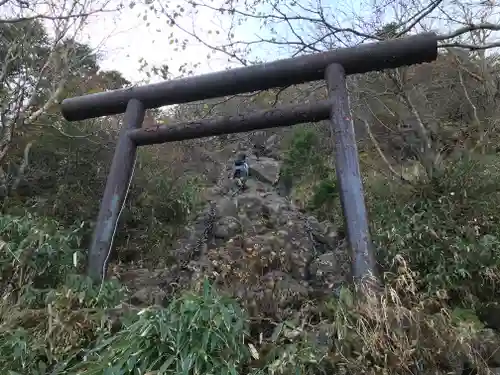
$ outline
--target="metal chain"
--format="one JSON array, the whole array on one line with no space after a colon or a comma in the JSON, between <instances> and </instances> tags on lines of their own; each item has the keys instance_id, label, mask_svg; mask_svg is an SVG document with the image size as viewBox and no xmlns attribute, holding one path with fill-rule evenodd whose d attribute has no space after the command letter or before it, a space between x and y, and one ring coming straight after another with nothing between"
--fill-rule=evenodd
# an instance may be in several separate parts
<instances>
[{"instance_id":1,"label":"metal chain","mask_svg":"<svg viewBox=\"0 0 500 375\"><path fill-rule=\"evenodd\" d=\"M203 246L205 245L212 236L215 223L216 215L216 205L215 201L211 201L209 209L204 219L204 230L202 234L198 240L192 255L192 257L197 257L201 255Z\"/></svg>"},{"instance_id":2,"label":"metal chain","mask_svg":"<svg viewBox=\"0 0 500 375\"><path fill-rule=\"evenodd\" d=\"M186 255L180 265L180 269L186 269L188 264L194 259L200 257L202 254L204 246L212 236L215 223L216 215L216 205L214 201L210 202L210 206L207 213L204 218L204 229L202 233L198 238L195 245L187 251L187 257Z\"/></svg>"},{"instance_id":3,"label":"metal chain","mask_svg":"<svg viewBox=\"0 0 500 375\"><path fill-rule=\"evenodd\" d=\"M190 261L202 255L202 250L204 246L209 240L212 237L216 219L217 212L216 205L216 201L212 200L209 204L210 206L206 215L204 219L204 228L203 233L199 236L194 247L188 251L188 255L187 256L180 265L180 269L186 269ZM216 185L219 188L221 188L225 179L226 171L225 167L223 168Z\"/></svg>"},{"instance_id":4,"label":"metal chain","mask_svg":"<svg viewBox=\"0 0 500 375\"><path fill-rule=\"evenodd\" d=\"M315 255L318 254L318 250L317 248L318 242L315 237L314 235L314 231L309 222L309 218L307 217L304 218L305 215L302 215L299 211L299 215L301 215L303 220L304 220L306 233L307 233L313 245L313 250L314 248Z\"/></svg>"}]
</instances>

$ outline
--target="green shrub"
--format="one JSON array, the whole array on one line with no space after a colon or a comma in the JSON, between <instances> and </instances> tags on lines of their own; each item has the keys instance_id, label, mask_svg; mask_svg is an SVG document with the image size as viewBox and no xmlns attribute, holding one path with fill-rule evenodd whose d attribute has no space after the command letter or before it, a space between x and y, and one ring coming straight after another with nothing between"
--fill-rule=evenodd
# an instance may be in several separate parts
<instances>
[{"instance_id":1,"label":"green shrub","mask_svg":"<svg viewBox=\"0 0 500 375\"><path fill-rule=\"evenodd\" d=\"M115 335L102 342L87 354L88 361L84 362L73 370L85 369L86 375L97 374L143 374L156 371L160 374L222 374L238 374L238 368L250 358L250 353L245 343L248 332L247 316L234 301L218 295L206 281L202 293L186 293L171 302L167 309L147 309L139 313L137 319L125 327Z\"/></svg>"},{"instance_id":2,"label":"green shrub","mask_svg":"<svg viewBox=\"0 0 500 375\"><path fill-rule=\"evenodd\" d=\"M462 303L487 302L495 295L498 282L500 278L500 213L498 209L500 202L500 164L497 159L485 158L477 159L469 158L448 166L442 179L427 185L416 185L411 189L401 187L394 190L385 184L377 189L372 189L369 196L372 231L378 250L378 258L385 270L392 270L393 258L397 256L405 258L411 269L418 274L418 289L429 295L439 295L453 303Z\"/></svg>"},{"instance_id":3,"label":"green shrub","mask_svg":"<svg viewBox=\"0 0 500 375\"><path fill-rule=\"evenodd\" d=\"M318 153L319 141L317 133L314 130L301 128L294 131L286 150L281 171L281 176L291 178L299 181L313 175L321 179L326 178L331 170L326 163L326 159L322 154Z\"/></svg>"},{"instance_id":4,"label":"green shrub","mask_svg":"<svg viewBox=\"0 0 500 375\"><path fill-rule=\"evenodd\" d=\"M313 187L313 193L308 203L308 208L317 215L319 219L332 219L338 211L339 202L339 193L336 178L331 177L320 181L318 184Z\"/></svg>"},{"instance_id":5,"label":"green shrub","mask_svg":"<svg viewBox=\"0 0 500 375\"><path fill-rule=\"evenodd\" d=\"M2 202L3 213L21 216L26 211L41 216L52 217L64 226L71 226L77 218L90 224L80 230L84 243L84 248L88 246L104 189L115 148L116 132L104 130L88 120L79 131L92 136L81 138L74 138L65 136L56 131L48 131L38 134L31 149L28 167L25 172L23 189ZM167 163L160 151L146 148L138 151L136 166L126 204L122 213L114 242L116 250L113 254L126 261L148 258L156 259L159 253L163 253L171 244L178 231L186 222L199 203L199 194L201 187L200 178L183 174L173 176L171 169L178 166L169 159ZM20 144L10 156L10 164L17 167L11 168L15 173L22 161L24 147ZM76 132L73 126L63 123L65 132L72 134Z\"/></svg>"},{"instance_id":6,"label":"green shrub","mask_svg":"<svg viewBox=\"0 0 500 375\"><path fill-rule=\"evenodd\" d=\"M46 304L52 304L57 307L67 307L69 306L83 308L98 308L102 309L115 307L121 303L126 297L125 289L116 280L110 279L97 286L89 277L76 274L68 274L64 283L57 288L49 292L45 301Z\"/></svg>"},{"instance_id":7,"label":"green shrub","mask_svg":"<svg viewBox=\"0 0 500 375\"><path fill-rule=\"evenodd\" d=\"M128 199L122 214L115 242L117 249L117 254L123 262L138 259L153 262L158 266L158 259L164 260L170 246L185 224L204 202L200 200L201 192L203 187L200 177L189 175L178 177L172 175L168 167L159 166L157 160L150 154L145 152L138 155L136 171L131 187Z\"/></svg>"},{"instance_id":8,"label":"green shrub","mask_svg":"<svg viewBox=\"0 0 500 375\"><path fill-rule=\"evenodd\" d=\"M42 132L30 134L20 141L9 155L10 164L17 166L11 169L14 174L11 179L18 176L18 168L24 158L24 146L28 141L32 141L32 146L29 153L28 163L22 181L22 188L15 192L11 191L11 196L4 202L4 212L16 214L14 209L25 206L32 212L42 216L52 217L67 226L72 225L76 218L87 222L95 219L109 168L114 152L116 134L112 131L101 129L91 121L86 121L76 127L72 124L63 121L60 125L63 131L78 137L68 137L51 128L47 128ZM89 137L81 137L85 134Z\"/></svg>"},{"instance_id":9,"label":"green shrub","mask_svg":"<svg viewBox=\"0 0 500 375\"><path fill-rule=\"evenodd\" d=\"M11 374L41 375L50 373L54 366L71 358L84 347L95 340L104 331L108 329L99 313L103 308L114 307L124 299L124 289L115 281L106 281L100 286L94 286L89 278L77 274L81 269L84 259L79 249L80 239L78 235L81 225L65 230L56 220L28 215L20 217L5 215L0 217L0 264L2 297L0 305L0 373Z\"/></svg>"},{"instance_id":10,"label":"green shrub","mask_svg":"<svg viewBox=\"0 0 500 375\"><path fill-rule=\"evenodd\" d=\"M79 363L78 355L93 344L100 336L108 337L111 327L104 309L117 306L124 299L123 288L113 281L106 281L101 288L94 286L88 278L74 275L69 277L65 285L47 291L44 309L29 309L24 306L2 305L2 322L0 326L0 374L24 374L29 375L64 374L63 369L69 364Z\"/></svg>"},{"instance_id":11,"label":"green shrub","mask_svg":"<svg viewBox=\"0 0 500 375\"><path fill-rule=\"evenodd\" d=\"M78 248L81 240L77 234L83 225L74 227L68 230L64 230L57 221L46 218L41 218L28 214L23 217L4 215L0 216L0 235L2 250L0 254L0 261L1 283L9 285L10 295L16 302L32 306L38 306L42 303L47 290L54 288L66 279L67 274L78 271L80 265L79 259L83 258L83 254Z\"/></svg>"}]
</instances>

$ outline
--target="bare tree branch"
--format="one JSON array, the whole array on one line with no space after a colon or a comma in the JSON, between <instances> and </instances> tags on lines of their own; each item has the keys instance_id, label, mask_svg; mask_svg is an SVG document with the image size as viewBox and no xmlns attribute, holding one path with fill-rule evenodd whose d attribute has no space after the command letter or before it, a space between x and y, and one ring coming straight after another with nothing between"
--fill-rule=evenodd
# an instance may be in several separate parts
<instances>
[{"instance_id":1,"label":"bare tree branch","mask_svg":"<svg viewBox=\"0 0 500 375\"><path fill-rule=\"evenodd\" d=\"M89 16L101 13L112 13L122 8L118 8L116 9L100 9L87 12L72 14L53 16L41 14L25 17L18 17L14 18L0 19L0 24L12 24L30 21L39 20L50 20L54 21L57 20L61 20L78 19L84 17L89 17Z\"/></svg>"}]
</instances>

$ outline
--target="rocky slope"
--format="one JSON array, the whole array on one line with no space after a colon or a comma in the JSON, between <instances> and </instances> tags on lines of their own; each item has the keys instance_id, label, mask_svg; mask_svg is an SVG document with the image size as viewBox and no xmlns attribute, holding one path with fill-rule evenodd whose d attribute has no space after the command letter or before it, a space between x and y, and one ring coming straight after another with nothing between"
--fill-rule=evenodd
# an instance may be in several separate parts
<instances>
[{"instance_id":1,"label":"rocky slope","mask_svg":"<svg viewBox=\"0 0 500 375\"><path fill-rule=\"evenodd\" d=\"M175 262L174 267L153 272L134 270L132 275L123 274L122 278L135 290L134 299L137 304L163 303L178 288L185 288L190 284L196 287L206 276L220 288L238 299L252 312L282 320L305 301L326 293L335 293L349 277L350 265L343 241L339 238L334 223L318 222L317 218L304 216L286 197L281 195L275 184L279 170L279 160L267 157L253 158L249 160L250 175L245 192L235 192L231 178L231 164L224 170L218 184L212 189L208 206L185 230L185 236L179 240L177 248L171 253Z\"/></svg>"},{"instance_id":2,"label":"rocky slope","mask_svg":"<svg viewBox=\"0 0 500 375\"><path fill-rule=\"evenodd\" d=\"M146 270L133 270L123 273L120 278L133 290L132 304L143 306L154 304L166 305L172 295L182 289L199 287L204 278L208 278L222 291L238 299L253 319L259 320L259 332L270 335L273 325L267 326L265 322L281 322L296 318L307 310L308 302L329 295L336 295L340 287L350 280L350 260L343 239L339 237L335 223L319 222L316 218L302 214L287 197L282 195L276 183L280 162L272 157L249 158L250 178L247 183L248 189L237 193L230 178L232 165L228 164L210 194L207 206L185 230L185 234L172 252L173 266L154 271ZM467 350L461 349L456 353L445 358L442 365L449 373L467 375L478 372L478 368L470 368L467 353L473 353L490 367L490 373L500 373L497 335L489 328L481 331L472 341ZM334 325L319 322L307 334L327 351L334 347L331 340ZM384 310L387 319L392 316L414 319L411 311L392 309ZM384 339L386 332L383 327L392 327L389 322L378 321L383 332L379 338L385 352L391 352L391 344ZM420 351L415 353L415 360L425 361ZM414 321L415 329L428 326ZM377 329L375 324L372 334L376 337ZM435 359L429 362L435 365Z\"/></svg>"}]
</instances>

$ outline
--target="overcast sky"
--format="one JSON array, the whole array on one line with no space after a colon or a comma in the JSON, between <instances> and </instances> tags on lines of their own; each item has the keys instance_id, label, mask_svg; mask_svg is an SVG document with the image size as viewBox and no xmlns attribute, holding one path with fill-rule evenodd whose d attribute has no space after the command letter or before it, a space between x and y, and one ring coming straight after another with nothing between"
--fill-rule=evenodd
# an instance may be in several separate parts
<instances>
[{"instance_id":1,"label":"overcast sky","mask_svg":"<svg viewBox=\"0 0 500 375\"><path fill-rule=\"evenodd\" d=\"M166 23L166 18L161 15L159 19L149 12L147 21L141 20L145 7L137 6L132 9L128 8L120 13L113 15L102 15L93 17L82 38L83 42L88 42L104 53L100 65L104 70L115 69L123 73L125 77L134 82L145 78L144 74L139 71L140 66L139 59L143 58L152 65L168 64L171 72L176 75L180 66L184 63L191 63L202 62L196 73L204 73L221 70L229 66L226 56L220 55L209 59L205 57L211 50L196 41L190 41L186 50L175 52L174 46L169 44L168 36L172 30ZM229 19L206 10L200 10L199 15L186 17L181 21L189 28L192 22L202 25L207 30L213 23L219 30L221 22L228 22ZM249 35L258 31L258 23L248 24L243 31ZM203 34L207 41L217 43L215 34ZM146 22L151 24L146 27Z\"/></svg>"},{"instance_id":2,"label":"overcast sky","mask_svg":"<svg viewBox=\"0 0 500 375\"><path fill-rule=\"evenodd\" d=\"M210 58L205 58L211 49L191 39L187 50L175 52L173 46L169 44L168 36L172 30L167 24L166 16L155 17L153 12L148 12L148 21L143 21L142 17L146 8L142 5L137 5L132 9L128 8L114 15L104 15L93 17L82 41L87 42L94 46L100 46L100 50L106 52L100 66L104 69L115 69L120 71L130 80L135 82L145 78L144 74L139 72L139 59L143 58L152 65L168 64L171 72L177 76L178 68L184 63L203 62L194 72L198 74L221 70L229 66L226 55L220 54ZM189 15L179 22L189 30L194 25L199 28L198 33L208 42L216 45L224 42L222 32L218 37L218 42L214 33L210 34L206 32L212 26L219 30L229 30L230 16L225 16L207 9L198 7L200 13L195 16ZM322 0L326 9L336 9L334 17L338 20L342 18L348 27L353 15L362 16L367 12L367 16L371 17L370 7L365 8L361 5L371 0L345 0L339 4L334 0ZM240 40L256 40L258 36L270 39L269 31L260 29L260 21L254 19L237 28L235 39ZM291 56L281 47L266 45L260 45L252 52L265 61L270 61ZM284 23L283 27L275 26L280 36L288 40L297 40L295 36ZM305 36L310 37L315 33L310 24L298 24L294 24ZM266 2L261 2L258 10L265 14L273 11L267 8ZM185 0L170 0L169 5L171 10L177 4L185 4ZM211 0L210 4L215 7L219 1L222 7L225 0ZM303 0L306 5L309 0ZM310 0L314 5L316 0ZM338 14L339 9L344 11Z\"/></svg>"},{"instance_id":3,"label":"overcast sky","mask_svg":"<svg viewBox=\"0 0 500 375\"><path fill-rule=\"evenodd\" d=\"M221 54L206 58L212 50L191 38L186 49L181 51L174 51L175 45L169 44L169 34L174 30L167 25L167 18L163 15L156 17L152 11L147 11L148 19L143 21L146 5L137 5L132 8L127 8L118 13L94 16L89 19L89 24L80 40L98 48L102 55L100 65L104 70L113 69L120 71L125 77L133 82L137 82L146 78L145 74L140 72L139 59L143 59L151 65L167 64L171 73L176 77L179 68L183 63L193 64L198 62L202 64L194 71L198 74L221 70L229 66L226 55ZM223 31L219 35L206 33L208 29L229 30L230 16L225 16L207 9L198 7L199 12L196 16L191 14L177 21L190 31L195 24L198 33L208 42L218 46L224 42ZM336 0L323 0L324 11L334 13L334 18L345 26L350 26L351 20L358 17L368 20L374 17L370 0L345 0L339 4ZM237 40L255 40L257 35L270 39L270 33L262 31L258 20L246 22L235 30ZM262 60L267 61L288 57L290 53L275 46L267 47L259 45L257 52ZM306 39L312 37L317 30L311 29L311 23L294 24ZM384 8L376 16L377 21L384 23L391 21L394 13L390 9ZM279 35L289 42L298 39L284 26ZM185 0L168 0L169 8L173 9L176 5L185 5ZM211 0L210 5L217 7L217 1L222 6L226 0ZM435 28L439 22L430 19L429 23ZM258 10L266 14L265 6L260 5ZM304 3L315 3L315 0L304 0ZM133 0L110 0L118 2L123 1L127 3ZM180 32L176 29L176 36L180 36Z\"/></svg>"}]
</instances>

